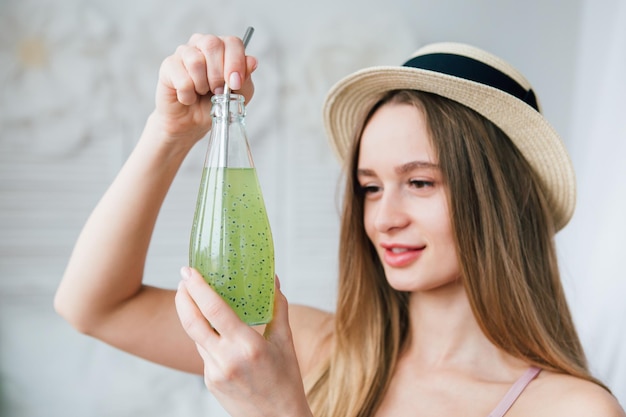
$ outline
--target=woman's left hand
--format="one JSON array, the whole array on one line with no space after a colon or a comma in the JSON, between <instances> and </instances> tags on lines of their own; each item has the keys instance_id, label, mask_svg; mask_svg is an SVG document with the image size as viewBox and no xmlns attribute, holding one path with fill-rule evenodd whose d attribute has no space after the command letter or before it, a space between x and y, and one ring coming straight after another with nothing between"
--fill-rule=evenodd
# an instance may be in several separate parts
<instances>
[{"instance_id":1,"label":"woman's left hand","mask_svg":"<svg viewBox=\"0 0 626 417\"><path fill-rule=\"evenodd\" d=\"M179 318L187 334L193 339L204 362L204 379L207 387L230 415L251 417L258 416L311 416L303 386L288 320L288 304L277 283L275 292L274 317L262 335L241 321L236 314L204 280L195 269L184 267L181 271L182 279L175 298Z\"/></svg>"}]
</instances>

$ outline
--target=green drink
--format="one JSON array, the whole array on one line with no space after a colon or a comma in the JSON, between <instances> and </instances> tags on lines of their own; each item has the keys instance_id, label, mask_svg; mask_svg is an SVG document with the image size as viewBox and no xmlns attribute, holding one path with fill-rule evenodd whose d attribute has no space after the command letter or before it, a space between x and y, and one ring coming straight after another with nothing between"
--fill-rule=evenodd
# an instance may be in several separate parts
<instances>
[{"instance_id":1,"label":"green drink","mask_svg":"<svg viewBox=\"0 0 626 417\"><path fill-rule=\"evenodd\" d=\"M190 265L199 271L206 280L234 310L243 321L250 325L266 324L272 319L274 295L274 248L269 222L255 168L204 167L191 236L190 253Z\"/></svg>"}]
</instances>

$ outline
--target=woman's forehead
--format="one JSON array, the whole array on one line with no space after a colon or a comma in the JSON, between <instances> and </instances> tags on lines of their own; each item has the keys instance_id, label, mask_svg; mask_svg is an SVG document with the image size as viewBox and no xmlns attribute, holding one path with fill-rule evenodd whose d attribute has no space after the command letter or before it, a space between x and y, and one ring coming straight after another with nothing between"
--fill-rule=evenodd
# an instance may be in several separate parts
<instances>
[{"instance_id":1,"label":"woman's forehead","mask_svg":"<svg viewBox=\"0 0 626 417\"><path fill-rule=\"evenodd\" d=\"M379 108L372 116L365 127L360 141L359 158L359 168L382 163L391 163L395 166L405 164L412 161L418 161L433 164L437 163L425 117L422 111L413 105L401 103L387 103Z\"/></svg>"}]
</instances>

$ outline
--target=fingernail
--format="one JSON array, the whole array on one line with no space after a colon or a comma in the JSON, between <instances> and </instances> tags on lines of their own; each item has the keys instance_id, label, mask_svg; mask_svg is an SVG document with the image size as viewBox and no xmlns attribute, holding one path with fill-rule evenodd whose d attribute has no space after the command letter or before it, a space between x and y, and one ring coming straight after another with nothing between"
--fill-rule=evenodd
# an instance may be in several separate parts
<instances>
[{"instance_id":1,"label":"fingernail","mask_svg":"<svg viewBox=\"0 0 626 417\"><path fill-rule=\"evenodd\" d=\"M240 75L236 72L234 72L230 74L229 81L229 85L232 90L239 90L241 87L241 79Z\"/></svg>"},{"instance_id":2,"label":"fingernail","mask_svg":"<svg viewBox=\"0 0 626 417\"><path fill-rule=\"evenodd\" d=\"M189 279L191 275L191 271L189 267L185 266L181 268L180 273L181 276L183 280L185 280Z\"/></svg>"},{"instance_id":3,"label":"fingernail","mask_svg":"<svg viewBox=\"0 0 626 417\"><path fill-rule=\"evenodd\" d=\"M278 276L276 274L275 277L275 284L277 289L280 289L280 281Z\"/></svg>"},{"instance_id":4,"label":"fingernail","mask_svg":"<svg viewBox=\"0 0 626 417\"><path fill-rule=\"evenodd\" d=\"M223 94L224 92L224 88L222 87L218 87L216 88L215 89L214 94Z\"/></svg>"}]
</instances>

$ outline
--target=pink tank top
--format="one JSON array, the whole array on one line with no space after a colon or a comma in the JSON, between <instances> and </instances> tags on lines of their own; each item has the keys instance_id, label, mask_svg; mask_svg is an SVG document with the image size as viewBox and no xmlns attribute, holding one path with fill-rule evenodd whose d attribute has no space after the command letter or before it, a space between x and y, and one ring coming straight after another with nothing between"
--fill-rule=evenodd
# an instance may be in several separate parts
<instances>
[{"instance_id":1,"label":"pink tank top","mask_svg":"<svg viewBox=\"0 0 626 417\"><path fill-rule=\"evenodd\" d=\"M489 415L488 417L503 417L520 395L529 383L540 373L541 369L536 367L531 367L514 383L493 411Z\"/></svg>"}]
</instances>

